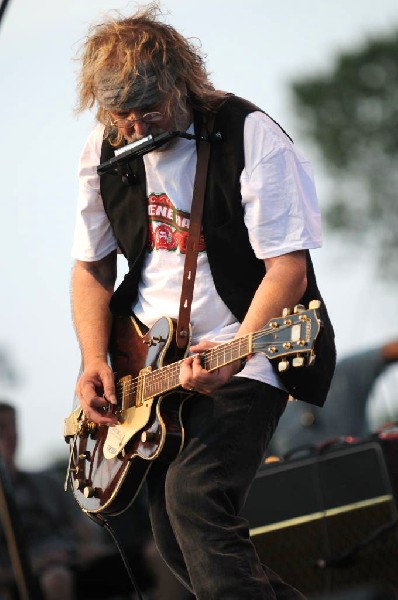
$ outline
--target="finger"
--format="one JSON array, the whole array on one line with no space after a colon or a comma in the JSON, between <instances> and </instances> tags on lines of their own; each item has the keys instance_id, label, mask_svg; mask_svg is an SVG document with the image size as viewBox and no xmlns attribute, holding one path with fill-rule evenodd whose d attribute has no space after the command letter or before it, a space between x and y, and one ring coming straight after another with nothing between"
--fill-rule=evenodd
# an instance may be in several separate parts
<instances>
[{"instance_id":1,"label":"finger","mask_svg":"<svg viewBox=\"0 0 398 600\"><path fill-rule=\"evenodd\" d=\"M113 414L113 412L109 410L110 408L110 404L102 398L96 397L91 398L88 402L83 401L81 402L84 414L89 419L100 425L110 425L117 424L118 422L117 416Z\"/></svg>"},{"instance_id":2,"label":"finger","mask_svg":"<svg viewBox=\"0 0 398 600\"><path fill-rule=\"evenodd\" d=\"M98 374L93 378L97 381L96 388L96 394L103 397L106 401L113 404L117 404L117 398L115 388L115 383L114 374L110 367L106 364L103 368L99 369Z\"/></svg>"},{"instance_id":3,"label":"finger","mask_svg":"<svg viewBox=\"0 0 398 600\"><path fill-rule=\"evenodd\" d=\"M216 343L209 341L203 341L199 343L190 347L190 352L194 353L198 352L202 352L206 350L210 349L217 345Z\"/></svg>"},{"instance_id":4,"label":"finger","mask_svg":"<svg viewBox=\"0 0 398 600\"><path fill-rule=\"evenodd\" d=\"M81 381L80 388L80 399L88 404L92 405L97 404L98 406L105 405L105 401L106 402L102 396L102 385L100 386L90 379L86 379Z\"/></svg>"},{"instance_id":5,"label":"finger","mask_svg":"<svg viewBox=\"0 0 398 600\"><path fill-rule=\"evenodd\" d=\"M98 424L108 425L117 422L112 413L107 413L110 405L104 397L97 394L98 386L94 385L93 381L89 380L85 380L80 383L80 389L79 398L81 406L86 417Z\"/></svg>"},{"instance_id":6,"label":"finger","mask_svg":"<svg viewBox=\"0 0 398 600\"><path fill-rule=\"evenodd\" d=\"M109 402L113 404L117 404L117 398L116 394L114 376L112 372L110 373L105 373L103 377L103 382L104 398Z\"/></svg>"},{"instance_id":7,"label":"finger","mask_svg":"<svg viewBox=\"0 0 398 600\"><path fill-rule=\"evenodd\" d=\"M180 366L179 381L180 385L185 389L192 390L194 386L193 381L193 375L192 368L194 357L188 357L182 361Z\"/></svg>"},{"instance_id":8,"label":"finger","mask_svg":"<svg viewBox=\"0 0 398 600\"><path fill-rule=\"evenodd\" d=\"M209 372L204 368L201 354L197 353L193 358L192 363L192 372L194 377L198 377L202 375L208 374Z\"/></svg>"}]
</instances>

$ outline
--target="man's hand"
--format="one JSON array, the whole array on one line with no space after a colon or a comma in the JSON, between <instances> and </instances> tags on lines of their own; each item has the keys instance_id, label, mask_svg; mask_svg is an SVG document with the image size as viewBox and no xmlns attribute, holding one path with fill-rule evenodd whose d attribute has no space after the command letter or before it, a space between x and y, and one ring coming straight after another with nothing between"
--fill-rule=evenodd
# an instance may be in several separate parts
<instances>
[{"instance_id":1,"label":"man's hand","mask_svg":"<svg viewBox=\"0 0 398 600\"><path fill-rule=\"evenodd\" d=\"M239 359L229 364L219 368L214 371L210 372L203 368L200 358L200 353L213 347L219 344L209 341L204 341L190 348L190 350L195 355L186 358L181 364L180 373L180 384L185 389L195 391L204 394L210 394L226 383L237 373L241 370L242 364Z\"/></svg>"},{"instance_id":2,"label":"man's hand","mask_svg":"<svg viewBox=\"0 0 398 600\"><path fill-rule=\"evenodd\" d=\"M112 408L117 402L115 391L114 376L112 371L108 364L105 360L100 360L87 365L79 379L76 386L76 392L81 404L83 411L87 418L100 425L112 425L118 423L117 417L112 413Z\"/></svg>"}]
</instances>

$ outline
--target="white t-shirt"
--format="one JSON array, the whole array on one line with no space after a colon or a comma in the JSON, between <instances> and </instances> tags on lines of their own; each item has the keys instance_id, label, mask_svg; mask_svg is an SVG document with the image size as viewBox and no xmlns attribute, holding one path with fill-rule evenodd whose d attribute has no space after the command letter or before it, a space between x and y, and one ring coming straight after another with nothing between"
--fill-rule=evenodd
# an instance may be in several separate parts
<instances>
[{"instance_id":1,"label":"white t-shirt","mask_svg":"<svg viewBox=\"0 0 398 600\"><path fill-rule=\"evenodd\" d=\"M299 250L319 247L321 243L320 215L311 166L299 153L287 137L269 117L259 111L246 116L244 132L245 167L241 175L241 190L245 222L248 229L250 241L257 258L264 259ZM164 315L177 319L185 255L184 250L188 229L196 162L196 141L181 138L168 151L147 153L144 157L150 229L150 241L136 303L132 308L137 317L149 327ZM99 260L118 247L103 207L96 168L100 161L103 127L98 125L89 136L81 155L79 175L80 181L75 234L72 252L74 258L85 261ZM193 343L206 339L222 342L233 338L240 325L217 293L212 278L204 246L199 254L191 312L191 322L193 330ZM282 387L269 362L263 355L256 354L246 365L239 375L256 379L278 387Z\"/></svg>"}]
</instances>

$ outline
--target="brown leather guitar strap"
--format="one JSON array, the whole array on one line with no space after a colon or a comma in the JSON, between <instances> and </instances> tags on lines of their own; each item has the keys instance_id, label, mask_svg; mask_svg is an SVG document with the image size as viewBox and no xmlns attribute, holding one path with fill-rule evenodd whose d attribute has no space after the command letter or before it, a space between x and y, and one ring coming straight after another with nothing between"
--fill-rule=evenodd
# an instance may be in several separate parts
<instances>
[{"instance_id":1,"label":"brown leather guitar strap","mask_svg":"<svg viewBox=\"0 0 398 600\"><path fill-rule=\"evenodd\" d=\"M180 301L179 313L176 331L176 341L178 348L182 349L187 346L189 339L189 327L191 307L196 273L197 261L201 230L204 199L206 185L208 164L211 144L208 137L212 132L214 120L214 116L212 114L207 120L203 119L202 126L201 137L198 144L196 172L195 176L191 211L184 268L182 287Z\"/></svg>"}]
</instances>

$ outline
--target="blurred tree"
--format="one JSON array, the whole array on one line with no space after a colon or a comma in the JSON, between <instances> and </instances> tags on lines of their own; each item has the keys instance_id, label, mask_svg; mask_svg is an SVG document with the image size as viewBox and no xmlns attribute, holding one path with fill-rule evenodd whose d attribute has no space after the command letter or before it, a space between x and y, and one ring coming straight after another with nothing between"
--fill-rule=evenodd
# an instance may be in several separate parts
<instances>
[{"instance_id":1,"label":"blurred tree","mask_svg":"<svg viewBox=\"0 0 398 600\"><path fill-rule=\"evenodd\" d=\"M333 189L325 210L325 222L333 230L370 237L377 240L377 251L383 277L398 273L398 153L398 30L386 36L369 40L361 48L339 55L330 71L296 80L292 84L293 99L304 133L317 145L324 160L326 169L332 175Z\"/></svg>"}]
</instances>

